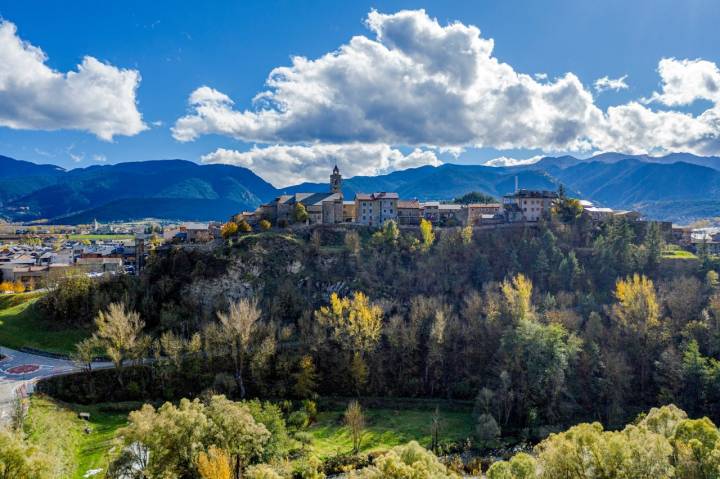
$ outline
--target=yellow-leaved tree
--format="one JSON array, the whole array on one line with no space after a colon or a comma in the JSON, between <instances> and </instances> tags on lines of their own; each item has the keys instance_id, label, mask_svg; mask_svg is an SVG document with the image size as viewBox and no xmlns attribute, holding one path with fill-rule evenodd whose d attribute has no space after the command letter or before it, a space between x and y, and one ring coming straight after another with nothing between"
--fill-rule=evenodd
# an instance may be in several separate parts
<instances>
[{"instance_id":1,"label":"yellow-leaved tree","mask_svg":"<svg viewBox=\"0 0 720 479\"><path fill-rule=\"evenodd\" d=\"M197 461L197 468L200 475L203 479L232 479L232 470L228 454L223 450L212 445L207 452L200 452Z\"/></svg>"},{"instance_id":2,"label":"yellow-leaved tree","mask_svg":"<svg viewBox=\"0 0 720 479\"><path fill-rule=\"evenodd\" d=\"M533 286L530 280L522 274L518 274L510 280L503 281L501 288L505 301L506 311L514 323L524 320L529 320L534 318L534 309L532 305L532 296Z\"/></svg>"},{"instance_id":3,"label":"yellow-leaved tree","mask_svg":"<svg viewBox=\"0 0 720 479\"><path fill-rule=\"evenodd\" d=\"M633 355L639 371L639 383L640 393L644 394L648 389L648 385L652 368L652 356L653 346L659 340L660 330L660 308L652 280L642 275L635 274L625 279L619 279L616 284L615 295L617 302L612 308L613 316L624 336L628 350Z\"/></svg>"},{"instance_id":4,"label":"yellow-leaved tree","mask_svg":"<svg viewBox=\"0 0 720 479\"><path fill-rule=\"evenodd\" d=\"M343 349L351 354L351 372L357 391L361 388L367 377L364 358L367 353L375 349L379 341L381 335L383 319L383 311L379 306L371 303L366 295L361 292L355 292L352 297L346 297L340 298L335 292L331 296L329 306L321 307L316 313L316 317L320 323L328 329L331 337L339 343Z\"/></svg>"}]
</instances>

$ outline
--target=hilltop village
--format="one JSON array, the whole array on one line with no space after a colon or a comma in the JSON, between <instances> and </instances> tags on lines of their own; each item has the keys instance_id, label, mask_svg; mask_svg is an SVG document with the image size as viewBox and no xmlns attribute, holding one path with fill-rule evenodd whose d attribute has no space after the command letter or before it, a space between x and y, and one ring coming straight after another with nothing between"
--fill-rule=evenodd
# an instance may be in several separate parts
<instances>
[{"instance_id":1,"label":"hilltop village","mask_svg":"<svg viewBox=\"0 0 720 479\"><path fill-rule=\"evenodd\" d=\"M481 229L533 226L550 217L560 202L570 202L578 214L595 223L622 217L634 222L643 221L637 211L620 211L598 206L589 201L566 198L561 188L557 191L530 190L517 187L498 202L489 196L473 194L450 202L401 198L397 192L356 193L353 199L347 199L342 190L342 176L337 165L332 170L327 192L300 192L282 195L250 212L239 213L224 224L220 222L187 222L151 221L124 224L76 226L27 226L8 224L0 225L0 280L6 290L31 290L46 284L47 280L64 276L70 271L80 271L89 276L124 274L139 274L149 253L156 249L174 245L211 244L236 233L302 226L346 226L378 228L391 221L404 228L418 227L423 220L437 227L470 227ZM720 233L711 229L672 226L670 222L657 222L667 243L694 252L704 249L709 254L720 254Z\"/></svg>"},{"instance_id":2,"label":"hilltop village","mask_svg":"<svg viewBox=\"0 0 720 479\"><path fill-rule=\"evenodd\" d=\"M311 225L348 223L372 227L382 226L386 221L393 221L402 226L417 226L423 218L438 226L494 226L512 223L537 223L540 219L549 215L554 204L563 193L515 188L514 192L503 197L502 202L472 203L461 204L400 198L397 192L357 193L353 199L346 199L342 191L342 175L336 165L330 176L329 191L318 193L298 193L282 195L252 212L244 212L239 216L252 226L264 219L274 225L283 227L293 223L306 223ZM616 216L625 216L635 220L639 219L639 213L630 211L616 211L609 208L598 207L585 200L581 200L582 210L594 220L601 220Z\"/></svg>"}]
</instances>

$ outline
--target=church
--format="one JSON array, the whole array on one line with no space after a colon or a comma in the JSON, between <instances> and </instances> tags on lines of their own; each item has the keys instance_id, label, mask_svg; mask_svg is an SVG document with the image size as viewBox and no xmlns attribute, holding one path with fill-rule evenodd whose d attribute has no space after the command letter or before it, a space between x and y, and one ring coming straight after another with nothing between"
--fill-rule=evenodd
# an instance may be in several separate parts
<instances>
[{"instance_id":1,"label":"church","mask_svg":"<svg viewBox=\"0 0 720 479\"><path fill-rule=\"evenodd\" d=\"M298 193L279 196L271 202L261 206L258 212L260 216L269 220L274 224L283 223L289 224L294 222L295 205L299 203L303 205L308 212L308 224L334 224L343 222L343 206L342 179L339 168L335 165L330 176L330 191L326 192L306 193Z\"/></svg>"}]
</instances>

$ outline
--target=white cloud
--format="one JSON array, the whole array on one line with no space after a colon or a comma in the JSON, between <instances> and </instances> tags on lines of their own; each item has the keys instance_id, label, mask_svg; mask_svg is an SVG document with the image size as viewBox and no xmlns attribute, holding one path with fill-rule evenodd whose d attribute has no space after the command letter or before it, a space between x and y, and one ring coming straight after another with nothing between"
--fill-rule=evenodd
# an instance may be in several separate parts
<instances>
[{"instance_id":1,"label":"white cloud","mask_svg":"<svg viewBox=\"0 0 720 479\"><path fill-rule=\"evenodd\" d=\"M295 145L276 145L263 148L256 147L244 152L220 148L200 158L203 163L224 163L248 168L275 186L287 186L307 181L322 182L326 181L333 166L337 163L344 177L384 174L391 171L427 165L437 165L441 164L433 151L418 148L406 154L387 145L375 144L316 144L307 146Z\"/></svg>"},{"instance_id":2,"label":"white cloud","mask_svg":"<svg viewBox=\"0 0 720 479\"><path fill-rule=\"evenodd\" d=\"M655 92L650 100L659 102L668 106L677 106L688 105L697 100L708 100L717 104L720 100L720 71L715 63L704 60L679 60L672 58L666 58L659 62L658 71L662 81L662 92Z\"/></svg>"},{"instance_id":3,"label":"white cloud","mask_svg":"<svg viewBox=\"0 0 720 479\"><path fill-rule=\"evenodd\" d=\"M92 157L92 161L100 163L104 163L107 161L107 157L105 155L99 154L94 154Z\"/></svg>"},{"instance_id":4,"label":"white cloud","mask_svg":"<svg viewBox=\"0 0 720 479\"><path fill-rule=\"evenodd\" d=\"M146 129L136 105L136 89L141 79L137 70L120 69L89 56L84 57L77 70L64 73L53 70L45 64L47 58L43 50L19 38L14 23L0 20L0 126L16 129L50 130L69 129L89 131L101 139L110 141L116 135L134 135Z\"/></svg>"},{"instance_id":5,"label":"white cloud","mask_svg":"<svg viewBox=\"0 0 720 479\"><path fill-rule=\"evenodd\" d=\"M628 75L622 75L624 76L614 79L612 79L607 76L597 79L594 83L594 87L597 92L601 92L605 91L610 90L618 91L624 89L628 89L629 87L625 80L627 79Z\"/></svg>"},{"instance_id":6,"label":"white cloud","mask_svg":"<svg viewBox=\"0 0 720 479\"><path fill-rule=\"evenodd\" d=\"M544 81L548 79L548 75L545 73L536 73L532 76L537 80L540 81Z\"/></svg>"},{"instance_id":7,"label":"white cloud","mask_svg":"<svg viewBox=\"0 0 720 479\"><path fill-rule=\"evenodd\" d=\"M527 165L536 163L541 160L545 156L541 155L537 155L530 158L524 159L520 159L503 156L492 159L486 162L484 166L501 167L506 167Z\"/></svg>"},{"instance_id":8,"label":"white cloud","mask_svg":"<svg viewBox=\"0 0 720 479\"><path fill-rule=\"evenodd\" d=\"M471 147L492 147L498 149L536 149L546 152L587 152L596 150L659 154L663 152L682 151L700 154L720 154L720 77L716 64L703 60L662 59L658 68L663 88L643 104L642 99L602 110L595 104L592 92L572 72L550 80L544 76L519 73L492 55L494 40L482 37L479 28L457 22L442 26L422 10L386 14L370 11L366 23L373 35L354 37L336 50L315 59L294 56L290 66L274 68L267 79L267 89L254 97L252 109L237 108L230 96L204 85L190 95L188 113L177 120L172 130L176 139L189 142L205 134L219 134L257 143L328 144L384 144L434 148L441 151ZM698 115L650 108L652 101L666 106L685 105L698 99L710 100L714 105ZM605 77L595 81L595 90L627 88L626 76L614 79Z\"/></svg>"},{"instance_id":9,"label":"white cloud","mask_svg":"<svg viewBox=\"0 0 720 479\"><path fill-rule=\"evenodd\" d=\"M593 104L592 97L574 74L567 74L551 82L537 83L532 76L518 73L492 56L493 40L482 38L478 28L457 23L443 26L420 10L386 15L371 11L366 22L375 38L356 36L337 50L314 60L294 56L291 66L273 69L267 81L268 89L255 97L253 110L237 110L228 96L207 86L200 87L189 96L190 111L176 122L172 132L179 141L189 141L205 134L222 134L246 141L274 142L383 143L418 146L429 145L440 147L491 146L498 148L529 147L564 149L585 148L585 125L602 117L602 113Z\"/></svg>"}]
</instances>

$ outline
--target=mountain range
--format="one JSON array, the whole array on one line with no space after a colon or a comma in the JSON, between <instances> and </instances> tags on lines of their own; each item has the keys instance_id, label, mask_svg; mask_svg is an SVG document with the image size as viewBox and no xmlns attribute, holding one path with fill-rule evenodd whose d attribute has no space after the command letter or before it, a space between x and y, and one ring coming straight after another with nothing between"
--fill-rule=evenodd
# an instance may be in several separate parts
<instances>
[{"instance_id":1,"label":"mountain range","mask_svg":"<svg viewBox=\"0 0 720 479\"><path fill-rule=\"evenodd\" d=\"M66 170L53 165L42 165L0 156L0 217L14 221L33 221L42 219L55 223L76 224L90 222L95 219L102 222L152 218L183 220L222 220L239 211L250 210L282 193L327 191L328 183L307 183L278 189L248 169L229 165L202 165L182 160L139 161ZM680 154L657 157L604 153L588 159L580 159L570 156L546 157L534 164L504 167L447 164L414 168L377 176L357 176L343 181L343 192L348 198L359 192L396 191L403 198L417 198L421 200L448 200L471 191L480 191L498 198L513 191L516 177L522 188L554 190L561 184L574 195L611 208L639 210L649 217L685 223L701 218L720 216L720 158Z\"/></svg>"}]
</instances>

